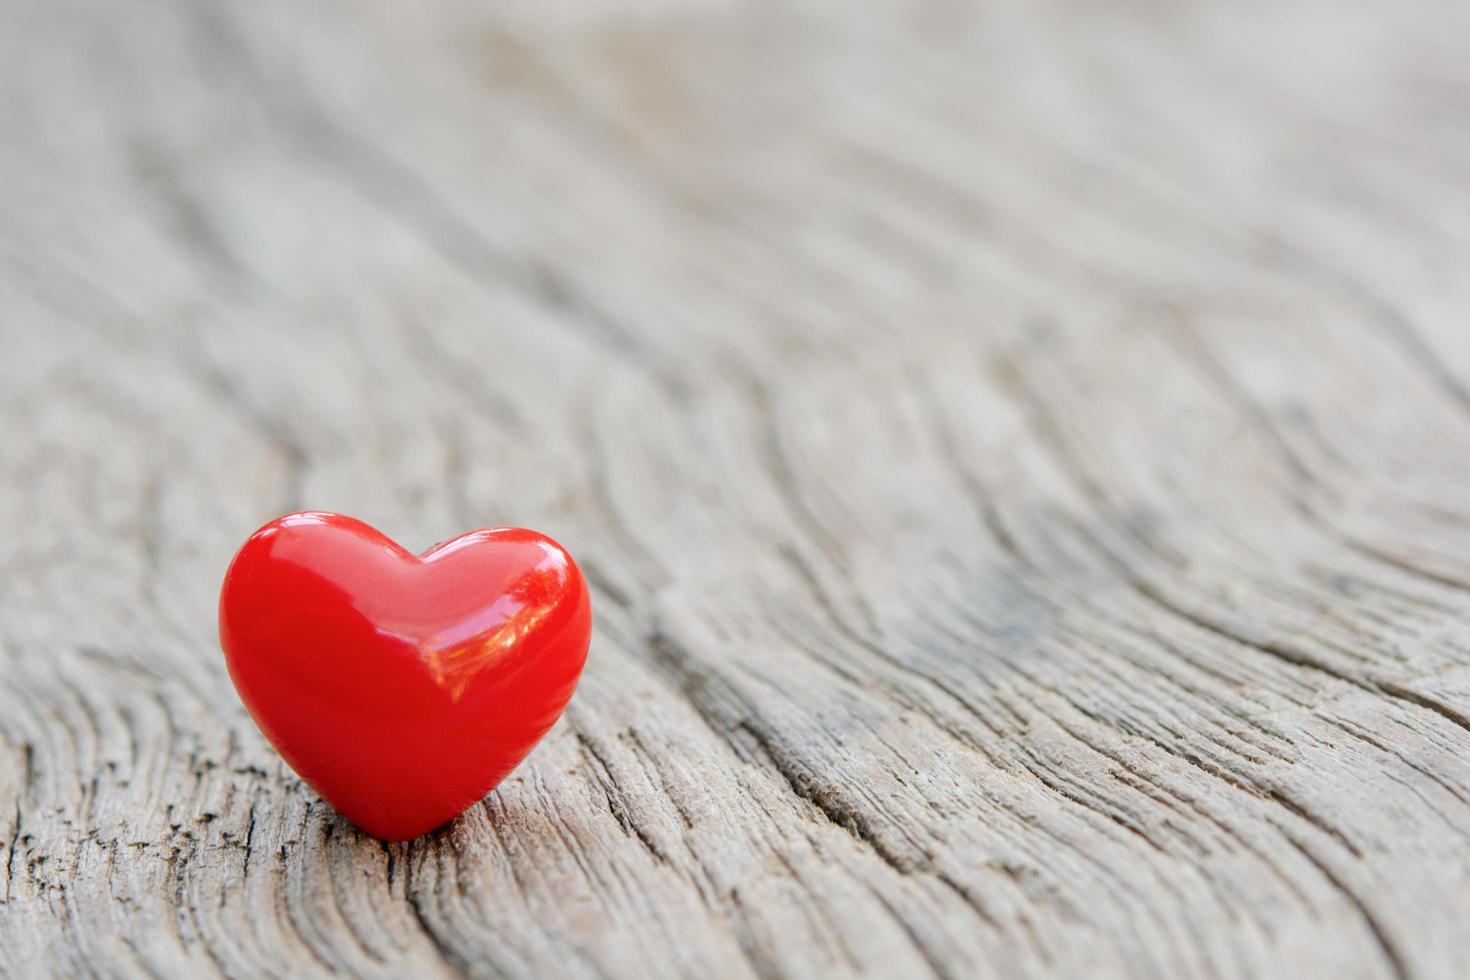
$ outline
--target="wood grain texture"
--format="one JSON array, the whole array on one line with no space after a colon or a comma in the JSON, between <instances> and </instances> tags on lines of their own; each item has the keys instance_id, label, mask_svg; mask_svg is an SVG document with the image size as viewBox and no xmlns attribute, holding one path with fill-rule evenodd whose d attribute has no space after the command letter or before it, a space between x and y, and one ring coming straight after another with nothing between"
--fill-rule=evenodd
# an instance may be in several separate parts
<instances>
[{"instance_id":1,"label":"wood grain texture","mask_svg":"<svg viewBox=\"0 0 1470 980\"><path fill-rule=\"evenodd\" d=\"M317 0L6 0L0 30L0 971L8 976L1008 977L1463 977L1470 961L1470 170L1470 7L1458 2L1247 2L562 0ZM594 581L598 627L585 681L564 720L513 778L451 826L412 843L384 847L338 819L280 763L238 706L215 643L215 590L234 547L263 520L305 506L351 512L415 549L481 524L528 524L565 542Z\"/></svg>"}]
</instances>

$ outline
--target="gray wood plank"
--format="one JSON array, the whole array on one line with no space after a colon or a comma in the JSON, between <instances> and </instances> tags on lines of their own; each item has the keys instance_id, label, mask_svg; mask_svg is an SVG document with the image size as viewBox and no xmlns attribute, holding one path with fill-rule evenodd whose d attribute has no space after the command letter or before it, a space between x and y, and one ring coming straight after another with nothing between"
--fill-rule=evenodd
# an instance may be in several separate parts
<instances>
[{"instance_id":1,"label":"gray wood plank","mask_svg":"<svg viewBox=\"0 0 1470 980\"><path fill-rule=\"evenodd\" d=\"M1462 977L1470 949L1470 329L1470 69L1464 4L903 2L861 5L665 0L531 3L50 0L0 11L0 974L137 976ZM305 506L351 512L415 549L481 524L528 524L567 543L593 579L598 626L586 677L566 717L516 775L450 827L408 844L380 845L341 821L280 763L239 707L215 644L215 590L234 547L263 520Z\"/></svg>"}]
</instances>

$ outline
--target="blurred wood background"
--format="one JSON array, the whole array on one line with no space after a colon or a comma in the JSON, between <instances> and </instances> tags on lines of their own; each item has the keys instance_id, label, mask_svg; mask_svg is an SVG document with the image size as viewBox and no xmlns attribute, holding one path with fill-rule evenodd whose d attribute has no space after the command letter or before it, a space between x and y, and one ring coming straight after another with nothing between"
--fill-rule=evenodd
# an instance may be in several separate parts
<instances>
[{"instance_id":1,"label":"blurred wood background","mask_svg":"<svg viewBox=\"0 0 1470 980\"><path fill-rule=\"evenodd\" d=\"M1470 953L1470 6L1444 2L905 2L217 0L7 0L0 29L0 968L5 976L1013 977L1464 977ZM280 764L238 705L215 642L215 590L234 548L262 521L303 506L353 513L416 549L482 524L529 524L562 540L594 579L598 627L586 678L566 717L517 775L447 829L386 847L347 826Z\"/></svg>"}]
</instances>

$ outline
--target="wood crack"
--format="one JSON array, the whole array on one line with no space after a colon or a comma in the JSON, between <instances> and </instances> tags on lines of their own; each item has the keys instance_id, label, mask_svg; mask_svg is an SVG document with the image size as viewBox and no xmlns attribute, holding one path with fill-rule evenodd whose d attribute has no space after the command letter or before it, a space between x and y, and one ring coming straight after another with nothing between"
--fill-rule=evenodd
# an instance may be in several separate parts
<instances>
[{"instance_id":1,"label":"wood crack","mask_svg":"<svg viewBox=\"0 0 1470 980\"><path fill-rule=\"evenodd\" d=\"M412 850L414 846L411 842L406 848L404 857L405 875L404 897L408 908L423 937L427 940L442 963L458 976L467 977L473 974L472 965L466 958L439 935L440 924L436 922L436 915L425 907L426 899L414 886L413 861ZM423 859L429 859L427 853Z\"/></svg>"},{"instance_id":2,"label":"wood crack","mask_svg":"<svg viewBox=\"0 0 1470 980\"><path fill-rule=\"evenodd\" d=\"M1361 918L1378 948L1385 958L1395 980L1410 980L1413 975L1390 932L1363 898L1309 848L1289 834L1284 836L1291 846L1313 865L1327 882L1340 893Z\"/></svg>"},{"instance_id":3,"label":"wood crack","mask_svg":"<svg viewBox=\"0 0 1470 980\"><path fill-rule=\"evenodd\" d=\"M593 779L605 797L609 813L625 835L638 842L657 863L672 868L676 867L667 855L630 816L623 801L623 793L606 759L586 733L573 724L572 730L582 754L594 770Z\"/></svg>"}]
</instances>

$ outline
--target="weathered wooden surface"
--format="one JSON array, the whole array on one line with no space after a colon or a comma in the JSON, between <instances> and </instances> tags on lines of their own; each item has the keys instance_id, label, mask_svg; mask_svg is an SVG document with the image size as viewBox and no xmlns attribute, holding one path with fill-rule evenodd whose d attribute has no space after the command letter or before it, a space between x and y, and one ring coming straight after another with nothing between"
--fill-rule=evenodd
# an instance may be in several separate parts
<instances>
[{"instance_id":1,"label":"weathered wooden surface","mask_svg":"<svg viewBox=\"0 0 1470 980\"><path fill-rule=\"evenodd\" d=\"M1465 3L724 2L9 0L0 23L0 973L108 975L907 976L1462 977L1470 961L1470 37ZM565 720L507 784L451 827L408 845L380 846L334 816L278 762L238 706L215 645L215 589L234 547L261 521L303 505L350 512L416 548L484 523L530 524L566 542L595 580L599 626L586 679Z\"/></svg>"}]
</instances>

